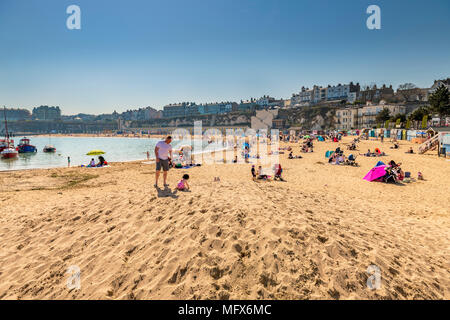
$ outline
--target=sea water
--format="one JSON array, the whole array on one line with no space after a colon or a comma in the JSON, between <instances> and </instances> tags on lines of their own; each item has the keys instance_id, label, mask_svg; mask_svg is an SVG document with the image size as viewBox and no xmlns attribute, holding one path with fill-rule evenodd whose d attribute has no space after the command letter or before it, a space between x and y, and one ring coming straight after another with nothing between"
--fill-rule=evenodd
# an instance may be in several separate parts
<instances>
[{"instance_id":1,"label":"sea water","mask_svg":"<svg viewBox=\"0 0 450 320\"><path fill-rule=\"evenodd\" d=\"M150 158L154 158L154 150L156 143L161 139L147 138L130 138L108 137L41 137L29 137L32 145L37 147L38 152L31 154L19 154L19 158L7 160L0 159L0 171L31 169L62 167L68 166L68 156L71 161L71 166L87 165L93 157L98 162L98 157L89 156L85 155L90 151L99 149L105 152L104 157L108 162L120 162L142 160L147 160L147 151L149 154ZM186 144L190 144L189 141L174 140L171 144L174 150L175 150ZM47 145L53 145L56 149L56 153L44 153L43 148ZM14 137L16 145L22 137ZM208 142L204 141L201 146L205 146ZM200 150L192 150L196 153ZM192 143L193 147L196 144Z\"/></svg>"}]
</instances>

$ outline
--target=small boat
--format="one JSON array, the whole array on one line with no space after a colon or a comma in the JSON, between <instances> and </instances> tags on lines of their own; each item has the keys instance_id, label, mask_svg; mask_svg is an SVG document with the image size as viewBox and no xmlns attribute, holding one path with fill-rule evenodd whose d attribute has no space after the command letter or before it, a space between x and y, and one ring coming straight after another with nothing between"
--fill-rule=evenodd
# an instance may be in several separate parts
<instances>
[{"instance_id":1,"label":"small boat","mask_svg":"<svg viewBox=\"0 0 450 320\"><path fill-rule=\"evenodd\" d=\"M1 152L1 157L4 159L9 159L16 158L18 156L18 152L13 148L9 147L5 149Z\"/></svg>"},{"instance_id":2,"label":"small boat","mask_svg":"<svg viewBox=\"0 0 450 320\"><path fill-rule=\"evenodd\" d=\"M1 158L6 159L10 159L15 158L18 156L18 152L14 149L14 141L10 139L9 138L6 115L6 107L4 107L5 128L5 139L0 140L0 154Z\"/></svg>"},{"instance_id":3,"label":"small boat","mask_svg":"<svg viewBox=\"0 0 450 320\"><path fill-rule=\"evenodd\" d=\"M17 151L20 153L33 153L37 152L37 148L34 146L30 144L30 140L28 138L24 137L24 138L20 140L19 144L17 147Z\"/></svg>"},{"instance_id":4,"label":"small boat","mask_svg":"<svg viewBox=\"0 0 450 320\"><path fill-rule=\"evenodd\" d=\"M54 146L50 145L46 145L43 150L44 153L52 153L56 152L56 148Z\"/></svg>"},{"instance_id":5,"label":"small boat","mask_svg":"<svg viewBox=\"0 0 450 320\"><path fill-rule=\"evenodd\" d=\"M9 147L9 144L11 140L9 141L5 139L0 139L0 152L1 152Z\"/></svg>"}]
</instances>

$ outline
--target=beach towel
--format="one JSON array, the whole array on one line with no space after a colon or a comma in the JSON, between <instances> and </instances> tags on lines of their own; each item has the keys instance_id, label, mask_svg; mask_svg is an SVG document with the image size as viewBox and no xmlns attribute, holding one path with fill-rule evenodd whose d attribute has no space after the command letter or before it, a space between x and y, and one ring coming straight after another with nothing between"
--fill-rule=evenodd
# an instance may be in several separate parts
<instances>
[{"instance_id":1,"label":"beach towel","mask_svg":"<svg viewBox=\"0 0 450 320\"><path fill-rule=\"evenodd\" d=\"M96 169L105 168L111 167L108 165L107 165L99 167L95 166L96 167L89 166L81 165L82 168L92 168Z\"/></svg>"}]
</instances>

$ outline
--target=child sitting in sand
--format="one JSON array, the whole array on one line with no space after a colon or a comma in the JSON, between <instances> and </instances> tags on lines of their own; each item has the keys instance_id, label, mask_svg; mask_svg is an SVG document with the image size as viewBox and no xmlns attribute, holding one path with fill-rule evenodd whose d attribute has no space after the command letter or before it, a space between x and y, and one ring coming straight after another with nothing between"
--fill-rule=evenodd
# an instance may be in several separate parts
<instances>
[{"instance_id":1,"label":"child sitting in sand","mask_svg":"<svg viewBox=\"0 0 450 320\"><path fill-rule=\"evenodd\" d=\"M95 162L94 158L92 158L88 166L89 167L95 167L96 166L96 162Z\"/></svg>"},{"instance_id":2,"label":"child sitting in sand","mask_svg":"<svg viewBox=\"0 0 450 320\"><path fill-rule=\"evenodd\" d=\"M253 180L257 179L256 178L256 172L255 167L256 166L252 165L251 172Z\"/></svg>"},{"instance_id":3,"label":"child sitting in sand","mask_svg":"<svg viewBox=\"0 0 450 320\"><path fill-rule=\"evenodd\" d=\"M178 182L176 189L180 191L184 191L189 190L189 183L188 185L189 176L188 174L184 174L182 178L183 179Z\"/></svg>"},{"instance_id":4,"label":"child sitting in sand","mask_svg":"<svg viewBox=\"0 0 450 320\"><path fill-rule=\"evenodd\" d=\"M298 155L299 156L294 156L292 152L290 152L288 156L288 159L302 159L302 156Z\"/></svg>"}]
</instances>

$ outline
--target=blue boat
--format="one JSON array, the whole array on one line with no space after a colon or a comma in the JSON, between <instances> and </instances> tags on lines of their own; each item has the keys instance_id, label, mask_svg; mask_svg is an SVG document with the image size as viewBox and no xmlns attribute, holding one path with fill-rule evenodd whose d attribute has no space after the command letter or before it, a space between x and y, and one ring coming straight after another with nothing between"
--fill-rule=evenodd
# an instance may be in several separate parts
<instances>
[{"instance_id":1,"label":"blue boat","mask_svg":"<svg viewBox=\"0 0 450 320\"><path fill-rule=\"evenodd\" d=\"M37 148L34 146L30 144L30 140L28 138L24 137L25 138L21 139L17 148L17 151L20 153L33 153L37 152Z\"/></svg>"}]
</instances>

